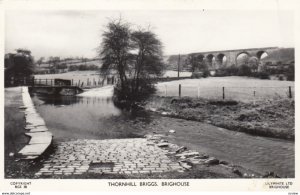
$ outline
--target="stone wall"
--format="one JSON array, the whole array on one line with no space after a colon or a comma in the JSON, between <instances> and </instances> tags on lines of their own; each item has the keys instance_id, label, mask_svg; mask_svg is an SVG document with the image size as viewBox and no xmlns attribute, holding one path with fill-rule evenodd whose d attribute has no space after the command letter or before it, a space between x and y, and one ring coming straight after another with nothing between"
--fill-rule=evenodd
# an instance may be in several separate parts
<instances>
[{"instance_id":1,"label":"stone wall","mask_svg":"<svg viewBox=\"0 0 300 195\"><path fill-rule=\"evenodd\" d=\"M50 145L52 141L52 134L48 129L46 126L45 122L43 119L36 110L30 96L28 91L28 87L22 87L22 97L24 106L19 108L24 111L25 115L26 126L24 127L26 131L26 133L25 134L31 138L28 144L18 152L18 155L23 159L34 159L38 158L41 154L45 152L46 150Z\"/></svg>"}]
</instances>

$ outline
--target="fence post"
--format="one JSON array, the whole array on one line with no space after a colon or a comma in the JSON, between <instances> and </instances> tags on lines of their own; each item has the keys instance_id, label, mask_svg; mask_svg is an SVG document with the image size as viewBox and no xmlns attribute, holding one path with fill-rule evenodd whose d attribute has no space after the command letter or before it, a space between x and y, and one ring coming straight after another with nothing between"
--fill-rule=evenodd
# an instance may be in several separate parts
<instances>
[{"instance_id":1,"label":"fence post","mask_svg":"<svg viewBox=\"0 0 300 195\"><path fill-rule=\"evenodd\" d=\"M223 95L223 101L225 98L225 87L222 87Z\"/></svg>"},{"instance_id":2,"label":"fence post","mask_svg":"<svg viewBox=\"0 0 300 195\"><path fill-rule=\"evenodd\" d=\"M255 106L256 105L256 101L255 97L256 95L256 91L254 89L253 94L254 98L253 102Z\"/></svg>"},{"instance_id":3,"label":"fence post","mask_svg":"<svg viewBox=\"0 0 300 195\"><path fill-rule=\"evenodd\" d=\"M181 84L179 84L179 97L181 97Z\"/></svg>"},{"instance_id":4,"label":"fence post","mask_svg":"<svg viewBox=\"0 0 300 195\"><path fill-rule=\"evenodd\" d=\"M289 98L292 98L292 95L291 86L289 86Z\"/></svg>"},{"instance_id":5,"label":"fence post","mask_svg":"<svg viewBox=\"0 0 300 195\"><path fill-rule=\"evenodd\" d=\"M167 96L167 85L165 85L165 96Z\"/></svg>"},{"instance_id":6,"label":"fence post","mask_svg":"<svg viewBox=\"0 0 300 195\"><path fill-rule=\"evenodd\" d=\"M71 81L71 86L73 86L73 78Z\"/></svg>"},{"instance_id":7,"label":"fence post","mask_svg":"<svg viewBox=\"0 0 300 195\"><path fill-rule=\"evenodd\" d=\"M48 83L46 78L46 80L46 86Z\"/></svg>"},{"instance_id":8,"label":"fence post","mask_svg":"<svg viewBox=\"0 0 300 195\"><path fill-rule=\"evenodd\" d=\"M50 84L51 82L51 86L53 86L53 79L51 79Z\"/></svg>"},{"instance_id":9,"label":"fence post","mask_svg":"<svg viewBox=\"0 0 300 195\"><path fill-rule=\"evenodd\" d=\"M80 87L80 78L78 82L78 87Z\"/></svg>"}]
</instances>

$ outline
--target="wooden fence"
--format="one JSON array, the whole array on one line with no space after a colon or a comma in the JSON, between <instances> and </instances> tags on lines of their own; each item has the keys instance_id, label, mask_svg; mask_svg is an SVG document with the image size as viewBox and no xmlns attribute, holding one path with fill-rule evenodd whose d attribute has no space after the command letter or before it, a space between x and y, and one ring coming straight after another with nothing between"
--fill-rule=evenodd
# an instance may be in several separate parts
<instances>
[{"instance_id":1,"label":"wooden fence","mask_svg":"<svg viewBox=\"0 0 300 195\"><path fill-rule=\"evenodd\" d=\"M224 87L226 86L220 87L205 87L186 85L179 84L177 85L170 85L166 84L158 87L157 91L157 95L161 96L182 97L193 97L202 98L217 99L230 100L249 101L264 100L277 98L281 99L286 98L293 99L294 97L295 90L294 86L272 87Z\"/></svg>"}]
</instances>

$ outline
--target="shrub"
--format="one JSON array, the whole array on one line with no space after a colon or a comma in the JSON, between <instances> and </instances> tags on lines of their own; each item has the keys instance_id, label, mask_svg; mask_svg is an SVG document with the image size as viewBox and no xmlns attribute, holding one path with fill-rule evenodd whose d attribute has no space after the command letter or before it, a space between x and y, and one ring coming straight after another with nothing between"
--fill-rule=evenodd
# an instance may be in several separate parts
<instances>
[{"instance_id":1,"label":"shrub","mask_svg":"<svg viewBox=\"0 0 300 195\"><path fill-rule=\"evenodd\" d=\"M238 69L238 75L241 76L251 76L252 74L251 68L245 64L241 65Z\"/></svg>"},{"instance_id":2,"label":"shrub","mask_svg":"<svg viewBox=\"0 0 300 195\"><path fill-rule=\"evenodd\" d=\"M237 69L239 68L234 65L232 65L224 70L227 72L228 76L232 76L237 75L239 69Z\"/></svg>"},{"instance_id":3,"label":"shrub","mask_svg":"<svg viewBox=\"0 0 300 195\"><path fill-rule=\"evenodd\" d=\"M237 74L238 72L238 68L234 65L232 65L228 67L224 67L218 70L217 71L215 76L234 76L239 74Z\"/></svg>"},{"instance_id":4,"label":"shrub","mask_svg":"<svg viewBox=\"0 0 300 195\"><path fill-rule=\"evenodd\" d=\"M278 78L281 82L283 80L283 76L281 75L280 74Z\"/></svg>"},{"instance_id":5,"label":"shrub","mask_svg":"<svg viewBox=\"0 0 300 195\"><path fill-rule=\"evenodd\" d=\"M129 108L133 106L136 102L142 102L146 100L150 95L154 94L156 90L155 86L151 83L144 79L140 79L142 80L139 80L139 88L137 93L134 93L135 89L133 89L136 85L134 84L135 80L129 80L125 83L126 89L127 90L122 90L120 82L118 82L114 88L114 94L113 99L115 104L120 107Z\"/></svg>"},{"instance_id":6,"label":"shrub","mask_svg":"<svg viewBox=\"0 0 300 195\"><path fill-rule=\"evenodd\" d=\"M295 79L295 69L294 64L290 64L287 70L286 75L288 81L294 81Z\"/></svg>"},{"instance_id":7,"label":"shrub","mask_svg":"<svg viewBox=\"0 0 300 195\"><path fill-rule=\"evenodd\" d=\"M262 71L264 72L258 72L252 73L252 76L257 78L264 79L270 79L270 74L268 72Z\"/></svg>"},{"instance_id":8,"label":"shrub","mask_svg":"<svg viewBox=\"0 0 300 195\"><path fill-rule=\"evenodd\" d=\"M191 78L199 78L204 77L204 73L202 72L193 72L191 76Z\"/></svg>"},{"instance_id":9,"label":"shrub","mask_svg":"<svg viewBox=\"0 0 300 195\"><path fill-rule=\"evenodd\" d=\"M203 77L205 78L209 76L210 74L209 70L207 69L206 68L203 72Z\"/></svg>"}]
</instances>

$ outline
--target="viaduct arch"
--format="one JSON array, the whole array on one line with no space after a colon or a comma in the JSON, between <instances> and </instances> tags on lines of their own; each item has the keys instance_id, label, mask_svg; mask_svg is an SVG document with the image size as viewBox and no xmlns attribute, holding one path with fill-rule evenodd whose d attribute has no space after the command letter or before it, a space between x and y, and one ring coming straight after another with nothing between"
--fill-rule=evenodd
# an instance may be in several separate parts
<instances>
[{"instance_id":1,"label":"viaduct arch","mask_svg":"<svg viewBox=\"0 0 300 195\"><path fill-rule=\"evenodd\" d=\"M242 54L246 54L250 60L250 58L256 59L259 64L263 55L269 55L269 53L275 51L279 49L278 47L266 47L264 48L253 48L245 49L229 50L217 51L203 52L188 54L191 55L197 56L198 59L201 59L201 61L205 61L208 65L209 70L216 70L223 67L227 67L233 65L239 66L238 61L238 57Z\"/></svg>"}]
</instances>

